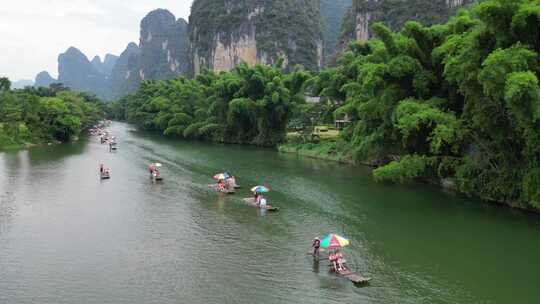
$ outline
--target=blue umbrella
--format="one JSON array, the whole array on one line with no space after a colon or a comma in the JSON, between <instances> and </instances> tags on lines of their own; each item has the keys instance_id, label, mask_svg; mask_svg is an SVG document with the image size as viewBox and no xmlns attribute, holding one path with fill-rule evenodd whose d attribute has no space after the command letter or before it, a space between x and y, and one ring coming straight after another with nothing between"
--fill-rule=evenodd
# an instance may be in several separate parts
<instances>
[{"instance_id":1,"label":"blue umbrella","mask_svg":"<svg viewBox=\"0 0 540 304\"><path fill-rule=\"evenodd\" d=\"M270 189L264 186L256 186L252 188L251 191L257 193L262 193L269 192L270 190Z\"/></svg>"}]
</instances>

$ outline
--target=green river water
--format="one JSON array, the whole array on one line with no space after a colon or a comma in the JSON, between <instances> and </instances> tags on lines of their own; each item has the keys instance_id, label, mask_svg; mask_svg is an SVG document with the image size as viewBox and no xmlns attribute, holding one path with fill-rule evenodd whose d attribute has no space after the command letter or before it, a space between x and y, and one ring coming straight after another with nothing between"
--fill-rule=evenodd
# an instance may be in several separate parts
<instances>
[{"instance_id":1,"label":"green river water","mask_svg":"<svg viewBox=\"0 0 540 304\"><path fill-rule=\"evenodd\" d=\"M0 153L0 303L310 303L539 303L540 261L540 217L457 197L423 185L394 185L374 183L367 168L340 165L257 148L178 141L136 131L128 124L115 123L108 129L119 138L119 151L112 153L94 137L71 144L34 148L24 151ZM372 279L370 286L358 287L329 273L327 266L317 267L306 254L313 237L333 231L350 239L352 245L343 251L349 266ZM248 188L256 184L269 184L273 190L267 197L270 203L282 207L279 213L265 213L243 204L241 198L248 196ZM225 169L232 171L243 188L234 195L222 196L208 188L212 175ZM163 162L164 183L156 184L150 181L146 166L153 161ZM98 177L98 165L101 161L112 168L112 180L102 181Z\"/></svg>"}]
</instances>

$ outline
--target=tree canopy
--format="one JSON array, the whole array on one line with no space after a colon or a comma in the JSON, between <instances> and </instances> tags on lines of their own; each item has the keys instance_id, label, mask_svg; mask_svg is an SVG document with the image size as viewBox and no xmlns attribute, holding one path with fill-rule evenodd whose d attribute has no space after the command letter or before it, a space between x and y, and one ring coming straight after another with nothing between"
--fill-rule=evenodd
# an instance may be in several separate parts
<instances>
[{"instance_id":1,"label":"tree canopy","mask_svg":"<svg viewBox=\"0 0 540 304\"><path fill-rule=\"evenodd\" d=\"M195 139L204 139L222 142L252 144L262 146L274 146L283 141L285 137L286 128L295 107L303 102L304 85L311 77L310 73L302 69L298 69L288 74L283 74L277 66L258 65L252 68L244 64L238 66L230 72L224 72L217 74L206 71L192 80L182 77L169 80L144 82L137 92L111 104L110 110L114 118L127 119L146 129L159 131L166 135Z\"/></svg>"},{"instance_id":2,"label":"tree canopy","mask_svg":"<svg viewBox=\"0 0 540 304\"><path fill-rule=\"evenodd\" d=\"M21 90L10 90L10 81L6 78L0 78L0 148L3 148L25 144L37 144L55 140L65 142L80 134L82 130L91 127L103 117L103 107L100 101L88 94L71 91L59 85L48 88L33 88L29 87Z\"/></svg>"},{"instance_id":3,"label":"tree canopy","mask_svg":"<svg viewBox=\"0 0 540 304\"><path fill-rule=\"evenodd\" d=\"M466 10L461 10L445 24L425 26L415 21L408 22L398 31L393 31L380 22L371 27L376 39L352 43L334 67L323 70L315 76L300 68L286 74L276 66L238 66L230 72L214 73L204 72L195 79L178 78L171 80L145 82L137 92L109 106L112 117L128 119L147 129L160 131L166 135L226 142L274 146L284 141L287 126L305 125L305 121L328 122L334 116L346 115L353 121L341 133L340 142L345 142L356 160L378 166L373 174L377 180L402 182L414 179L434 181L452 180L460 192L526 208L540 209L540 94L539 78L540 25L540 0L484 0ZM305 103L305 92L323 97L326 102L316 106Z\"/></svg>"},{"instance_id":4,"label":"tree canopy","mask_svg":"<svg viewBox=\"0 0 540 304\"><path fill-rule=\"evenodd\" d=\"M315 82L317 90L324 95L346 101L336 112L350 114L354 122L343 134L353 144L355 158L381 165L374 173L378 180L406 181L414 178L437 179L454 178L460 191L498 201L511 203L529 208L540 208L539 180L540 156L540 88L538 83L540 0L485 0L467 10L462 10L445 24L426 27L416 22L407 22L399 32L393 32L379 22L371 28L377 38L364 43L352 43L335 68L323 71Z\"/></svg>"}]
</instances>

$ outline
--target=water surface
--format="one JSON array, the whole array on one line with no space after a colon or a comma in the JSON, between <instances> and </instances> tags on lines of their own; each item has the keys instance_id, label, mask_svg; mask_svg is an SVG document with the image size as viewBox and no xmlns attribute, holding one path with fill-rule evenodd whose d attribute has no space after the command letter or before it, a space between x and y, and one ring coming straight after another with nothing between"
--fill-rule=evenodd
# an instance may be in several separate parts
<instances>
[{"instance_id":1,"label":"water surface","mask_svg":"<svg viewBox=\"0 0 540 304\"><path fill-rule=\"evenodd\" d=\"M75 143L0 154L0 303L322 303L536 303L540 297L538 285L540 241L540 218L458 197L421 185L393 185L374 183L367 169L324 162L257 148L178 141L136 131L128 125L116 123L109 128L119 139L119 151L112 153L94 137ZM327 232L335 232L350 238L352 245L344 252L350 266L373 279L369 287L359 288L328 273L326 265L318 267L305 255L313 237ZM241 198L249 195L248 188L259 183L270 185L274 191L268 195L269 202L282 207L279 213L265 213L242 204ZM207 187L213 174L224 169L231 170L244 187L234 196L218 195ZM163 163L164 182L156 185L149 180L146 167L152 160ZM100 181L97 171L100 161L112 168L112 180Z\"/></svg>"}]
</instances>

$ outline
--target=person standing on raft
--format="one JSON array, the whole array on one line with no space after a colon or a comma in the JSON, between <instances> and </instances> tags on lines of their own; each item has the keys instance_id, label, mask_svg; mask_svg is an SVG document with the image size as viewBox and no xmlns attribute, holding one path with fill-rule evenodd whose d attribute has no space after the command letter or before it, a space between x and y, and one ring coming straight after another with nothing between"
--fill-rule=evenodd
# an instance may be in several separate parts
<instances>
[{"instance_id":1,"label":"person standing on raft","mask_svg":"<svg viewBox=\"0 0 540 304\"><path fill-rule=\"evenodd\" d=\"M318 257L319 255L320 244L320 240L318 237L314 239L312 244L313 250L313 255Z\"/></svg>"}]
</instances>

